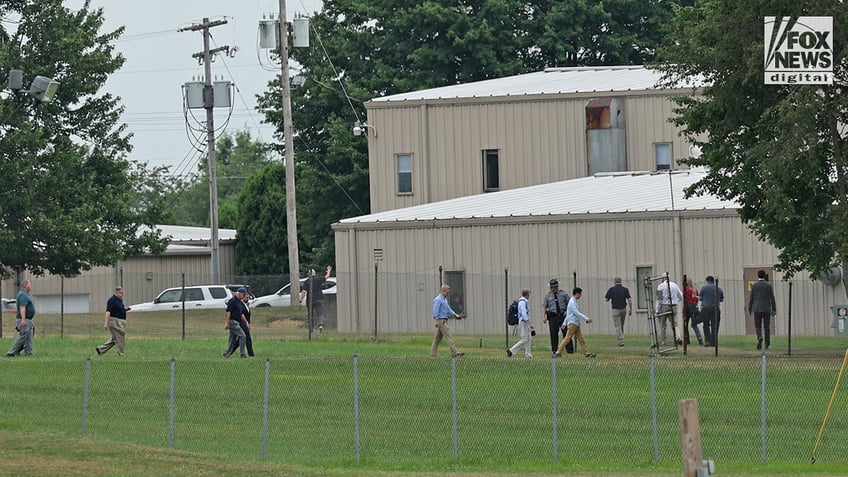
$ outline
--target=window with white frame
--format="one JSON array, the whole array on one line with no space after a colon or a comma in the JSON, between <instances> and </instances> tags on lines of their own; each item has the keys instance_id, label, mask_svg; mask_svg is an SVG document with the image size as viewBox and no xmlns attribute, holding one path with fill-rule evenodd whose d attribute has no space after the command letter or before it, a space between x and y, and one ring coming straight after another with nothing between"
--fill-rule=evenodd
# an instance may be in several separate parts
<instances>
[{"instance_id":1,"label":"window with white frame","mask_svg":"<svg viewBox=\"0 0 848 477\"><path fill-rule=\"evenodd\" d=\"M671 143L655 143L654 147L656 170L667 170L671 169L671 158L672 152L671 147Z\"/></svg>"},{"instance_id":2,"label":"window with white frame","mask_svg":"<svg viewBox=\"0 0 848 477\"><path fill-rule=\"evenodd\" d=\"M396 154L395 157L397 176L397 194L410 195L413 193L412 182L412 176L413 172L412 163L412 154Z\"/></svg>"},{"instance_id":3,"label":"window with white frame","mask_svg":"<svg viewBox=\"0 0 848 477\"><path fill-rule=\"evenodd\" d=\"M642 310L647 310L653 303L652 290L653 292L653 282L649 282L649 290L645 290L645 281L646 279L650 280L654 275L653 266L636 266L636 277L637 283L636 287L637 303L637 309Z\"/></svg>"},{"instance_id":4,"label":"window with white frame","mask_svg":"<svg viewBox=\"0 0 848 477\"><path fill-rule=\"evenodd\" d=\"M484 192L499 190L499 151L496 149L486 149L482 151L482 158L483 176Z\"/></svg>"}]
</instances>

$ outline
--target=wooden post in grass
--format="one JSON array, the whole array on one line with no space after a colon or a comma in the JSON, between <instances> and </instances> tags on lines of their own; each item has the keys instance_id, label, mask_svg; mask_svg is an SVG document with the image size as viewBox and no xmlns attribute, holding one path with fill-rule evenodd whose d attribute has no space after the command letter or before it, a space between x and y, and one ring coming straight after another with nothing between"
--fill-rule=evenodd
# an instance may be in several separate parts
<instances>
[{"instance_id":1,"label":"wooden post in grass","mask_svg":"<svg viewBox=\"0 0 848 477\"><path fill-rule=\"evenodd\" d=\"M697 476L697 469L702 465L702 452L700 430L698 404L696 399L685 399L678 401L678 411L682 456L684 463L684 476L689 477L693 477Z\"/></svg>"}]
</instances>

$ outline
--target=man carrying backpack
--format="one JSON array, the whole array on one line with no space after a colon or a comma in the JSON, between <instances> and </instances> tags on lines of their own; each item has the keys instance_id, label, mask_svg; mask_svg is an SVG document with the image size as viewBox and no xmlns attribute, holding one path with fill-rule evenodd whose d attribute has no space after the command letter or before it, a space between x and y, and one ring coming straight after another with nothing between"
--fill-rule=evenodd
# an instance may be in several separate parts
<instances>
[{"instance_id":1,"label":"man carrying backpack","mask_svg":"<svg viewBox=\"0 0 848 477\"><path fill-rule=\"evenodd\" d=\"M534 328L530 321L529 300L530 290L525 288L522 292L522 296L518 301L518 319L519 317L518 327L521 339L510 348L506 350L507 356L512 357L523 345L525 353L525 357L532 358L532 336Z\"/></svg>"}]
</instances>

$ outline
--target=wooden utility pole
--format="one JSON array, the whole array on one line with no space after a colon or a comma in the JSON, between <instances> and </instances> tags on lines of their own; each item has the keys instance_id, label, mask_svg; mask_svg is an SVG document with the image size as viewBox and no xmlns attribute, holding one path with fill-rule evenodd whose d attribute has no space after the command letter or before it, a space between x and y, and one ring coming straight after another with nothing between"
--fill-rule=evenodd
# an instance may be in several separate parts
<instances>
[{"instance_id":1,"label":"wooden utility pole","mask_svg":"<svg viewBox=\"0 0 848 477\"><path fill-rule=\"evenodd\" d=\"M290 293L292 306L300 294L299 271L299 255L297 233L295 178L293 136L290 83L288 67L289 58L288 53L288 35L286 7L286 0L279 0L279 26L278 30L281 64L281 82L283 109L284 150L286 194L287 238L289 262L290 286Z\"/></svg>"},{"instance_id":2,"label":"wooden utility pole","mask_svg":"<svg viewBox=\"0 0 848 477\"><path fill-rule=\"evenodd\" d=\"M219 233L217 185L217 163L215 145L214 114L214 94L211 70L212 55L222 52L229 52L230 47L226 46L210 49L210 28L226 24L227 20L218 20L210 22L208 18L203 18L202 23L179 29L178 31L202 31L204 50L191 56L204 63L204 81L203 100L206 111L207 152L208 177L210 196L210 217L211 235L210 239L211 255L211 283L216 284L220 283Z\"/></svg>"}]
</instances>

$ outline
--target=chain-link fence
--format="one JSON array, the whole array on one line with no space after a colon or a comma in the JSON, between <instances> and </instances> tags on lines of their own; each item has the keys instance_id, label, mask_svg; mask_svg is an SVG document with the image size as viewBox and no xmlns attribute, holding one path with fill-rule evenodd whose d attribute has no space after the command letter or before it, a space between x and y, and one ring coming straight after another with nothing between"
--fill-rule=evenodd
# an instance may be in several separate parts
<instances>
[{"instance_id":1,"label":"chain-link fence","mask_svg":"<svg viewBox=\"0 0 848 477\"><path fill-rule=\"evenodd\" d=\"M456 358L440 359L373 356L261 360L81 361L73 363L21 360L3 370L7 382L19 383L0 392L7 402L26 403L25 411L5 417L4 427L85 435L112 441L320 466L372 464L399 469L456 461L466 465L591 465L626 466L678 463L682 455L676 402L682 399L698 399L704 455L719 464L775 465L808 462L840 371L841 360L835 357L760 356L688 357L684 356L535 359ZM848 399L839 390L817 453L819 462L848 465L842 432L848 425Z\"/></svg>"}]
</instances>

